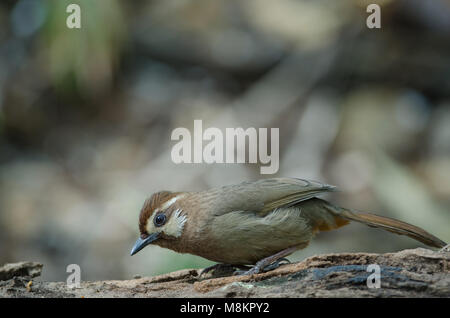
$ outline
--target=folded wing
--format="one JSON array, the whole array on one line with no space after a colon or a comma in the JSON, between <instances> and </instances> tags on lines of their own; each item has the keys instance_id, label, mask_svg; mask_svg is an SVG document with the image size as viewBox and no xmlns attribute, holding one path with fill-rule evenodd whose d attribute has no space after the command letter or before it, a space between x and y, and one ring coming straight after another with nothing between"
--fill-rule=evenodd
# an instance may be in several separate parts
<instances>
[{"instance_id":1,"label":"folded wing","mask_svg":"<svg viewBox=\"0 0 450 318\"><path fill-rule=\"evenodd\" d=\"M206 196L211 195L211 198L218 197L214 195L219 191L226 200L221 200L221 202L214 201L216 208L216 214L219 215L236 210L253 212L261 216L265 216L271 211L277 208L292 206L306 200L310 199L327 192L333 191L337 188L333 186L315 181L295 178L273 178L269 179L264 179L252 182L244 182L239 184L226 186L210 190L203 194Z\"/></svg>"}]
</instances>

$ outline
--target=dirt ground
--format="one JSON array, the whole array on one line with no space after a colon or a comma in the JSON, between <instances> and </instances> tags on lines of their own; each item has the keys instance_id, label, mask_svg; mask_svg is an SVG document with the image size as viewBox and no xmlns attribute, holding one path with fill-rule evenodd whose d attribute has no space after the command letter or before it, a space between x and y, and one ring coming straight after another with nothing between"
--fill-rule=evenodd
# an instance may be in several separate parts
<instances>
[{"instance_id":1,"label":"dirt ground","mask_svg":"<svg viewBox=\"0 0 450 318\"><path fill-rule=\"evenodd\" d=\"M0 297L76 297L80 298L107 297L450 297L450 250L446 249L439 251L418 248L395 253L381 254L353 253L319 255L308 258L301 262L281 266L277 269L269 272L250 276L232 276L232 269L220 268L214 271L200 276L200 270L188 269L158 276L119 281L100 281L82 282L80 288L69 289L65 282L43 282L36 279L42 269L42 264L27 262L7 264L0 268ZM367 280L375 273L367 267L371 264L378 264L380 269L380 288L368 288Z\"/></svg>"}]
</instances>

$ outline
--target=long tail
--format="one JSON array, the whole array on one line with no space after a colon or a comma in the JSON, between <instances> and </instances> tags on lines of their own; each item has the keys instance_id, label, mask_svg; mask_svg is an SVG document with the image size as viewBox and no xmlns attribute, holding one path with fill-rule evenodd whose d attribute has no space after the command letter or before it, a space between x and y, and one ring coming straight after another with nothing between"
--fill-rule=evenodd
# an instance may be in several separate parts
<instances>
[{"instance_id":1,"label":"long tail","mask_svg":"<svg viewBox=\"0 0 450 318\"><path fill-rule=\"evenodd\" d=\"M369 213L364 213L348 209L341 208L326 204L326 208L335 215L336 215L345 219L362 223L372 227L381 228L394 233L408 236L429 246L434 247L441 248L447 245L445 242L436 237L424 230L416 226L394 219Z\"/></svg>"}]
</instances>

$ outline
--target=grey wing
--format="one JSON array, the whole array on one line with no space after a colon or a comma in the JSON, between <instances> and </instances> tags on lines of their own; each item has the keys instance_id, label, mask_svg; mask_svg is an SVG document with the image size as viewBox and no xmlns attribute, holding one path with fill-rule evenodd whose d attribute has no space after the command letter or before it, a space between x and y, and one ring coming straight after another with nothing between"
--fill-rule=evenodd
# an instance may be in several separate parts
<instances>
[{"instance_id":1,"label":"grey wing","mask_svg":"<svg viewBox=\"0 0 450 318\"><path fill-rule=\"evenodd\" d=\"M221 197L227 199L220 202L216 209L218 215L237 210L254 212L262 216L279 207L289 207L327 192L334 191L337 187L315 181L295 178L273 178L269 179L264 179L253 182L244 182L239 184L226 186L209 191L212 192L221 191Z\"/></svg>"}]
</instances>

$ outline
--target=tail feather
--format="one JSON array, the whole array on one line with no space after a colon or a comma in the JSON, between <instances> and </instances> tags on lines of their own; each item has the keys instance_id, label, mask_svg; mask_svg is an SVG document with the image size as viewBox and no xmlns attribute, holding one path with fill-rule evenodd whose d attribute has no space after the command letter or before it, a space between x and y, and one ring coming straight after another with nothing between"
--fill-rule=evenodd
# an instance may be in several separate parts
<instances>
[{"instance_id":1,"label":"tail feather","mask_svg":"<svg viewBox=\"0 0 450 318\"><path fill-rule=\"evenodd\" d=\"M332 207L334 208L327 207L335 214L337 214L342 217L349 220L359 222L367 225L373 227L381 228L394 233L408 236L429 246L440 248L446 246L446 243L424 230L416 226L394 219L369 213L363 213L347 209Z\"/></svg>"}]
</instances>

